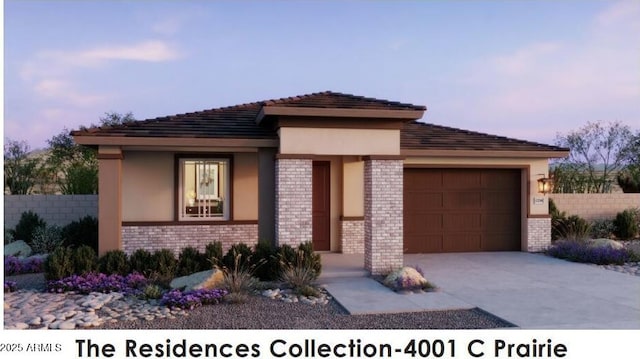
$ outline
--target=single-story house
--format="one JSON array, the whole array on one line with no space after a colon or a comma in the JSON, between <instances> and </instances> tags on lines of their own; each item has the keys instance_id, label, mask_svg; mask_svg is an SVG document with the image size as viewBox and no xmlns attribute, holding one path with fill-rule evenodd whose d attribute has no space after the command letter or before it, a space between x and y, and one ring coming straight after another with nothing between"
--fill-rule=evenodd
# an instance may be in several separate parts
<instances>
[{"instance_id":1,"label":"single-story house","mask_svg":"<svg viewBox=\"0 0 640 359\"><path fill-rule=\"evenodd\" d=\"M261 240L271 240L277 245L312 241L314 250L364 254L366 269L375 274L402 265L403 253L497 251L539 251L550 244L550 221L547 195L537 190L537 180L548 175L548 159L567 156L568 149L543 144L418 122L427 108L421 106L328 91L164 117L109 127L84 129L71 133L78 144L97 147L99 163L99 251L170 248L176 251L185 246L200 248L214 240L221 241L226 248L239 241L252 245Z\"/></svg>"}]
</instances>

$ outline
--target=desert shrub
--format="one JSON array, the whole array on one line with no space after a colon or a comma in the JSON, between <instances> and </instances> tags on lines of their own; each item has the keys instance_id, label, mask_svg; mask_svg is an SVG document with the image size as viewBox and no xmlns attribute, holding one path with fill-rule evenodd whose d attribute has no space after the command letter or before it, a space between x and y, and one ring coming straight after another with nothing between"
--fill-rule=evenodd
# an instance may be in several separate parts
<instances>
[{"instance_id":1,"label":"desert shrub","mask_svg":"<svg viewBox=\"0 0 640 359\"><path fill-rule=\"evenodd\" d=\"M31 211L27 211L22 213L19 221L14 229L10 230L11 235L14 240L22 240L31 246L34 232L37 228L46 226L46 223L42 220L38 214Z\"/></svg>"},{"instance_id":2,"label":"desert shrub","mask_svg":"<svg viewBox=\"0 0 640 359\"><path fill-rule=\"evenodd\" d=\"M615 231L614 232L617 238L624 239L630 239L635 238L638 234L638 223L636 210L628 209L617 214L614 220Z\"/></svg>"},{"instance_id":3,"label":"desert shrub","mask_svg":"<svg viewBox=\"0 0 640 359\"><path fill-rule=\"evenodd\" d=\"M551 229L552 241L560 239L563 234L561 229L563 221L566 220L566 212L560 212L556 206L555 203L552 199L549 199L549 212L551 216L551 223L552 227Z\"/></svg>"},{"instance_id":4,"label":"desert shrub","mask_svg":"<svg viewBox=\"0 0 640 359\"><path fill-rule=\"evenodd\" d=\"M100 272L108 275L112 274L116 274L125 275L129 272L129 265L127 255L121 250L112 250L107 252L99 258L98 263L98 267Z\"/></svg>"},{"instance_id":5,"label":"desert shrub","mask_svg":"<svg viewBox=\"0 0 640 359\"><path fill-rule=\"evenodd\" d=\"M255 267L249 264L247 260L243 259L243 255L240 250L233 252L230 250L225 257L230 253L235 253L235 257L233 259L233 264L229 266L218 267L217 269L223 272L222 286L229 294L228 300L237 303L246 301L248 294L255 290L259 282L257 278L254 275ZM245 264L242 263L246 260Z\"/></svg>"},{"instance_id":6,"label":"desert shrub","mask_svg":"<svg viewBox=\"0 0 640 359\"><path fill-rule=\"evenodd\" d=\"M87 245L81 245L73 251L74 274L85 274L90 272L94 272L97 268L97 254L94 249Z\"/></svg>"},{"instance_id":7,"label":"desert shrub","mask_svg":"<svg viewBox=\"0 0 640 359\"><path fill-rule=\"evenodd\" d=\"M312 246L311 242L305 242L300 244L297 249L288 248L283 245L280 249L280 262L281 270L280 279L293 288L299 288L309 286L319 277L321 269L321 262L320 255L313 252Z\"/></svg>"},{"instance_id":8,"label":"desert shrub","mask_svg":"<svg viewBox=\"0 0 640 359\"><path fill-rule=\"evenodd\" d=\"M256 265L255 276L263 281L270 281L277 280L281 272L279 261L277 255L277 250L269 241L259 241L254 248L252 259L252 263Z\"/></svg>"},{"instance_id":9,"label":"desert shrub","mask_svg":"<svg viewBox=\"0 0 640 359\"><path fill-rule=\"evenodd\" d=\"M66 245L71 247L76 248L82 245L87 245L94 249L97 254L98 250L98 220L94 217L90 216L86 216L76 221L72 222L63 227L62 234Z\"/></svg>"},{"instance_id":10,"label":"desert shrub","mask_svg":"<svg viewBox=\"0 0 640 359\"><path fill-rule=\"evenodd\" d=\"M8 280L4 280L4 293L8 293L15 292L17 289L17 282Z\"/></svg>"},{"instance_id":11,"label":"desert shrub","mask_svg":"<svg viewBox=\"0 0 640 359\"><path fill-rule=\"evenodd\" d=\"M33 253L38 254L44 254L53 252L57 248L63 244L62 234L62 230L59 226L55 225L43 225L35 228L32 235L32 239L31 246Z\"/></svg>"},{"instance_id":12,"label":"desert shrub","mask_svg":"<svg viewBox=\"0 0 640 359\"><path fill-rule=\"evenodd\" d=\"M615 232L615 228L614 221L609 219L598 219L591 222L591 236L594 238L611 238L614 232Z\"/></svg>"},{"instance_id":13,"label":"desert shrub","mask_svg":"<svg viewBox=\"0 0 640 359\"><path fill-rule=\"evenodd\" d=\"M174 277L177 265L177 261L172 251L167 249L162 249L154 251L151 262L152 264L151 269L153 273L154 279L162 281L170 280Z\"/></svg>"},{"instance_id":14,"label":"desert shrub","mask_svg":"<svg viewBox=\"0 0 640 359\"><path fill-rule=\"evenodd\" d=\"M206 270L208 267L206 257L195 248L189 246L182 249L179 255L176 273L177 276L184 276L192 274L201 271Z\"/></svg>"},{"instance_id":15,"label":"desert shrub","mask_svg":"<svg viewBox=\"0 0 640 359\"><path fill-rule=\"evenodd\" d=\"M129 257L129 266L131 271L140 273L144 275L148 276L154 271L153 264L152 255L147 249L139 248L132 253Z\"/></svg>"},{"instance_id":16,"label":"desert shrub","mask_svg":"<svg viewBox=\"0 0 640 359\"><path fill-rule=\"evenodd\" d=\"M612 264L617 264L619 265L631 260L632 256L630 252L625 249L616 249L609 247L594 247L590 246L585 243L576 241L559 241L547 249L546 253L551 256L575 262L592 263L601 265Z\"/></svg>"},{"instance_id":17,"label":"desert shrub","mask_svg":"<svg viewBox=\"0 0 640 359\"><path fill-rule=\"evenodd\" d=\"M251 258L253 254L251 248L244 243L239 243L233 245L225 255L222 260L222 267L226 268L235 269L237 265L248 269L252 265Z\"/></svg>"},{"instance_id":18,"label":"desert shrub","mask_svg":"<svg viewBox=\"0 0 640 359\"><path fill-rule=\"evenodd\" d=\"M207 268L211 268L222 263L223 254L222 243L218 241L214 241L206 245L205 248L204 256L208 264Z\"/></svg>"},{"instance_id":19,"label":"desert shrub","mask_svg":"<svg viewBox=\"0 0 640 359\"><path fill-rule=\"evenodd\" d=\"M8 228L5 228L4 231L4 245L6 245L12 242L13 242L13 237L12 230Z\"/></svg>"},{"instance_id":20,"label":"desert shrub","mask_svg":"<svg viewBox=\"0 0 640 359\"><path fill-rule=\"evenodd\" d=\"M432 289L433 285L428 282L424 277L422 270L417 267L403 267L394 271L393 271L386 276L383 281L384 285L396 291L407 291Z\"/></svg>"},{"instance_id":21,"label":"desert shrub","mask_svg":"<svg viewBox=\"0 0 640 359\"><path fill-rule=\"evenodd\" d=\"M74 271L73 256L73 250L67 247L59 247L47 257L44 263L44 267L45 279L50 280L58 280L72 275Z\"/></svg>"},{"instance_id":22,"label":"desert shrub","mask_svg":"<svg viewBox=\"0 0 640 359\"><path fill-rule=\"evenodd\" d=\"M640 166L636 165L631 165L619 172L616 177L618 185L620 186L624 193L640 193Z\"/></svg>"},{"instance_id":23,"label":"desert shrub","mask_svg":"<svg viewBox=\"0 0 640 359\"><path fill-rule=\"evenodd\" d=\"M148 284L144 289L142 294L143 298L148 299L158 299L162 298L164 292L162 288L158 285L154 284Z\"/></svg>"},{"instance_id":24,"label":"desert shrub","mask_svg":"<svg viewBox=\"0 0 640 359\"><path fill-rule=\"evenodd\" d=\"M558 232L559 238L563 239L576 240L583 240L588 238L590 234L591 228L590 224L584 219L576 215L572 215L568 217L559 221L558 226Z\"/></svg>"}]
</instances>

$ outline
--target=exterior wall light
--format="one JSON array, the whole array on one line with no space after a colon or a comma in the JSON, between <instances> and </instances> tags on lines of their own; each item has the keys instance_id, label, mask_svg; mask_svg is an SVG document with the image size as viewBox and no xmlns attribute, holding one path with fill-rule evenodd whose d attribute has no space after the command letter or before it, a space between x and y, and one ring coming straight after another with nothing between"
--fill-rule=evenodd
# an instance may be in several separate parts
<instances>
[{"instance_id":1,"label":"exterior wall light","mask_svg":"<svg viewBox=\"0 0 640 359\"><path fill-rule=\"evenodd\" d=\"M545 177L544 178L544 174L540 174L540 176L543 176L543 178L538 179L537 182L538 188L538 192L542 194L547 194L552 192L553 188L553 180L554 179Z\"/></svg>"}]
</instances>

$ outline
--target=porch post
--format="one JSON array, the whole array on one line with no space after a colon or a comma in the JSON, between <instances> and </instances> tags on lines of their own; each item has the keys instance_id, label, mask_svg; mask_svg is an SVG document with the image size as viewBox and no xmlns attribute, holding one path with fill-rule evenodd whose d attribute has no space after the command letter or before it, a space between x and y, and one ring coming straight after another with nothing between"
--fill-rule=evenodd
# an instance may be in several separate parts
<instances>
[{"instance_id":1,"label":"porch post","mask_svg":"<svg viewBox=\"0 0 640 359\"><path fill-rule=\"evenodd\" d=\"M276 189L275 198L275 214L276 246L286 244L297 247L300 243L312 240L312 159L298 158L293 156L279 155L276 157L275 176L275 185Z\"/></svg>"},{"instance_id":2,"label":"porch post","mask_svg":"<svg viewBox=\"0 0 640 359\"><path fill-rule=\"evenodd\" d=\"M365 269L372 274L380 274L403 266L403 160L396 156L370 156L365 158L364 174L365 234Z\"/></svg>"},{"instance_id":3,"label":"porch post","mask_svg":"<svg viewBox=\"0 0 640 359\"><path fill-rule=\"evenodd\" d=\"M98 151L99 171L99 196L98 214L99 218L99 254L101 255L110 250L123 249L121 228L122 218L122 163L123 155L121 149L117 147L101 146Z\"/></svg>"}]
</instances>

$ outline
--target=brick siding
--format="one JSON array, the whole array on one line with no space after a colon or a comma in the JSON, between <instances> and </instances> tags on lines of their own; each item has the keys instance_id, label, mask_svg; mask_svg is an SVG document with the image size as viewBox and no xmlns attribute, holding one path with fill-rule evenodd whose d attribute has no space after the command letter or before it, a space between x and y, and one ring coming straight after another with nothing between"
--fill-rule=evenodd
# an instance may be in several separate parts
<instances>
[{"instance_id":1,"label":"brick siding","mask_svg":"<svg viewBox=\"0 0 640 359\"><path fill-rule=\"evenodd\" d=\"M166 248L172 250L177 256L182 248L189 246L195 247L202 252L207 244L216 241L221 242L223 247L223 253L226 253L233 244L244 243L252 248L258 241L258 224L204 225L193 224L195 225L170 225L148 226L122 226L122 237L123 249L126 253L130 254L137 249L142 248L152 251Z\"/></svg>"},{"instance_id":2,"label":"brick siding","mask_svg":"<svg viewBox=\"0 0 640 359\"><path fill-rule=\"evenodd\" d=\"M365 237L364 246L365 268L372 274L381 274L403 266L403 160L389 160L367 159L365 163L364 171L365 203L365 219L364 223Z\"/></svg>"},{"instance_id":3,"label":"brick siding","mask_svg":"<svg viewBox=\"0 0 640 359\"><path fill-rule=\"evenodd\" d=\"M312 171L313 169L312 160L308 159L277 159L275 171L276 179L276 208L275 212L276 244L281 245L285 244L296 246L300 243L312 240Z\"/></svg>"},{"instance_id":4,"label":"brick siding","mask_svg":"<svg viewBox=\"0 0 640 359\"><path fill-rule=\"evenodd\" d=\"M527 218L527 231L528 235L527 244L527 252L538 252L542 251L551 245L551 218Z\"/></svg>"},{"instance_id":5,"label":"brick siding","mask_svg":"<svg viewBox=\"0 0 640 359\"><path fill-rule=\"evenodd\" d=\"M341 250L343 254L364 254L364 237L365 233L364 224L364 220L341 220L341 230L340 234L341 238Z\"/></svg>"}]
</instances>

